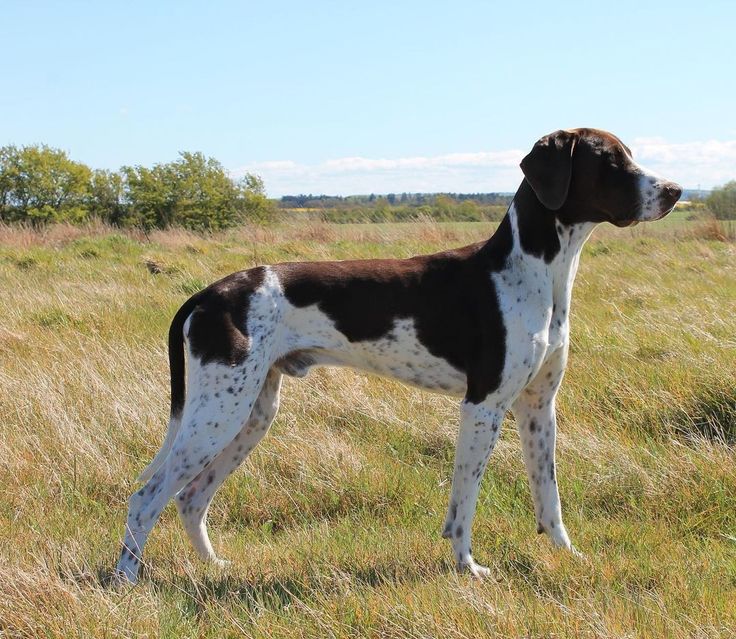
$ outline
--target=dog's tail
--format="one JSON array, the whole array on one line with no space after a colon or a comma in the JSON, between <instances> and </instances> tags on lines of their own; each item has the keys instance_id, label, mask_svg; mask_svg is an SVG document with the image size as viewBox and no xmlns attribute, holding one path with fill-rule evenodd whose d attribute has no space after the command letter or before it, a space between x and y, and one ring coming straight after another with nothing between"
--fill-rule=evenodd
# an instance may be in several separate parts
<instances>
[{"instance_id":1,"label":"dog's tail","mask_svg":"<svg viewBox=\"0 0 736 639\"><path fill-rule=\"evenodd\" d=\"M163 445L149 465L142 471L137 480L145 483L160 468L166 459L172 447L180 426L185 400L185 365L184 342L184 324L200 300L202 292L194 295L182 305L175 315L170 326L168 338L168 349L170 372L171 406L169 425Z\"/></svg>"}]
</instances>

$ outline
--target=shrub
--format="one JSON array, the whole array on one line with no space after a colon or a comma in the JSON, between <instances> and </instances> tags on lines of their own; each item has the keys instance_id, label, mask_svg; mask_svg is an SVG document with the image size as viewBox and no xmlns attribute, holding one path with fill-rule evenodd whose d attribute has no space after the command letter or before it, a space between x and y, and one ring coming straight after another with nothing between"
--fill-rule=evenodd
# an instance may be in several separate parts
<instances>
[{"instance_id":1,"label":"shrub","mask_svg":"<svg viewBox=\"0 0 736 639\"><path fill-rule=\"evenodd\" d=\"M196 230L214 231L230 227L248 220L264 223L272 218L275 208L265 195L263 183L259 177L248 174L238 181L233 180L219 162L200 153L183 152L177 161L148 168L140 166L124 167L118 172L91 169L85 165L71 160L64 151L36 145L23 147L8 146L0 148L0 221L27 222L37 226L52 222L82 223L93 217L117 226L128 226L146 229L165 228L174 225Z\"/></svg>"},{"instance_id":2,"label":"shrub","mask_svg":"<svg viewBox=\"0 0 736 639\"><path fill-rule=\"evenodd\" d=\"M25 220L37 225L51 221L82 221L87 218L89 212L87 206L90 193L91 170L86 165L72 161L64 151L42 145L21 147L7 146L0 148L0 220L7 221Z\"/></svg>"},{"instance_id":3,"label":"shrub","mask_svg":"<svg viewBox=\"0 0 736 639\"><path fill-rule=\"evenodd\" d=\"M736 219L736 180L732 180L721 187L713 189L706 200L706 206L712 213L716 219L723 220L732 220Z\"/></svg>"}]
</instances>

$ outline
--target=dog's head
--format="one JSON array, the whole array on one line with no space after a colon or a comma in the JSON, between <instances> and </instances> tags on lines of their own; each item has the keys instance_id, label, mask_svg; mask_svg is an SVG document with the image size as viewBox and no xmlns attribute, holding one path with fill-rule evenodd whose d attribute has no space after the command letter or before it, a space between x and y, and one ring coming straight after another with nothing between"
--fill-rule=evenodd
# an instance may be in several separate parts
<instances>
[{"instance_id":1,"label":"dog's head","mask_svg":"<svg viewBox=\"0 0 736 639\"><path fill-rule=\"evenodd\" d=\"M540 139L520 164L526 180L543 207L555 212L560 221L567 224L608 221L618 226L628 226L641 221L657 220L670 213L682 192L682 187L643 168L634 161L630 149L615 136L602 130L583 128L568 130L559 130Z\"/></svg>"}]
</instances>

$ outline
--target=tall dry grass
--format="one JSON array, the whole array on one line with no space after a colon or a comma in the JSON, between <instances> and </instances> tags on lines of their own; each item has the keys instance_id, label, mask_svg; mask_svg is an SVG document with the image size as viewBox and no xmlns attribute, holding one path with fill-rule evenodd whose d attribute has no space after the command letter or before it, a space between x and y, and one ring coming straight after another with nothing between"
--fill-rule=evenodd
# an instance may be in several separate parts
<instances>
[{"instance_id":1,"label":"tall dry grass","mask_svg":"<svg viewBox=\"0 0 736 639\"><path fill-rule=\"evenodd\" d=\"M536 533L517 437L509 420L483 483L474 536L475 555L492 568L493 578L481 584L454 572L447 543L439 537L452 470L457 411L456 402L380 379L329 368L285 384L282 409L270 435L218 494L210 513L210 531L219 553L235 562L226 572L197 562L172 509L166 511L150 540L141 584L133 589L110 590L105 579L114 564L133 480L161 443L168 409L165 336L172 313L188 295L214 278L255 263L287 260L410 255L483 239L491 226L467 224L332 225L310 223L239 229L207 238L180 230L143 235L100 227L51 227L43 231L0 227L0 526L0 636L17 637L360 637L731 637L736 630L736 254L734 244L682 233L685 228L598 232L584 252L573 305L571 361L560 398L559 478L565 517L574 542L588 557L582 561L556 551Z\"/></svg>"}]
</instances>

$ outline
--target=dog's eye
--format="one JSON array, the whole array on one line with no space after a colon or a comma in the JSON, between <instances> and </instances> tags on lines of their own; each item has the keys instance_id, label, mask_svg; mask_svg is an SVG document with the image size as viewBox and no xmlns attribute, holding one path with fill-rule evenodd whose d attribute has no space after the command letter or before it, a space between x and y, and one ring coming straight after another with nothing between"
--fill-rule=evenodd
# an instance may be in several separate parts
<instances>
[{"instance_id":1,"label":"dog's eye","mask_svg":"<svg viewBox=\"0 0 736 639\"><path fill-rule=\"evenodd\" d=\"M610 166L615 167L620 167L624 162L623 155L620 150L615 150L610 154L609 158L609 162Z\"/></svg>"}]
</instances>

